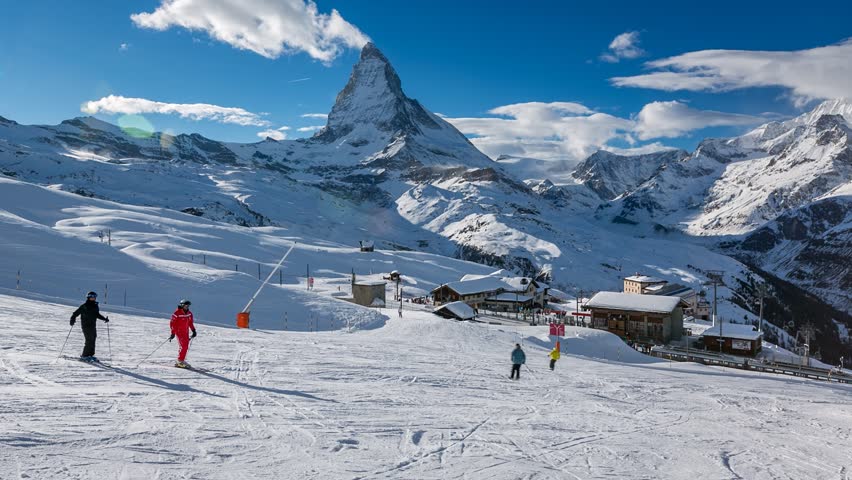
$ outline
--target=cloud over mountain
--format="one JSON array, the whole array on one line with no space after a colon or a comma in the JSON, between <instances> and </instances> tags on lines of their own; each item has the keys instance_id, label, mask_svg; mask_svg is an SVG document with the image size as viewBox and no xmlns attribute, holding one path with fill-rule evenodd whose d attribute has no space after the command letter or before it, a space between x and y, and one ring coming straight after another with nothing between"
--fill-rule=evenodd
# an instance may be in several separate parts
<instances>
[{"instance_id":1,"label":"cloud over mountain","mask_svg":"<svg viewBox=\"0 0 852 480\"><path fill-rule=\"evenodd\" d=\"M269 122L262 119L260 115L237 107L224 107L205 103L183 104L154 101L142 98L131 98L113 95L109 95L98 100L85 102L81 107L82 112L92 115L99 113L108 114L155 114L178 115L182 118L186 118L194 120L209 120L221 123L234 124L244 126L268 126Z\"/></svg>"},{"instance_id":2,"label":"cloud over mountain","mask_svg":"<svg viewBox=\"0 0 852 480\"><path fill-rule=\"evenodd\" d=\"M595 111L581 104L572 102L533 102L513 104L490 109L491 117L463 118L445 118L464 133L472 137L471 141L482 151L493 158L503 154L547 160L582 160L599 149L622 150L626 144L640 153L669 148L659 143L637 146L637 140L678 137L706 127L752 125L766 119L754 116L695 109L677 101L647 103L636 117L625 118ZM621 145L612 145L613 140Z\"/></svg>"},{"instance_id":3,"label":"cloud over mountain","mask_svg":"<svg viewBox=\"0 0 852 480\"><path fill-rule=\"evenodd\" d=\"M237 48L251 51L268 58L276 58L284 54L303 52L322 62L330 62L345 48L362 48L370 39L356 27L348 22L333 8L330 14L320 13L316 4L309 0L217 0L213 1L197 0L162 0L161 5L152 12L132 14L131 19L137 26L161 31L174 27L207 32L211 37Z\"/></svg>"},{"instance_id":4,"label":"cloud over mountain","mask_svg":"<svg viewBox=\"0 0 852 480\"><path fill-rule=\"evenodd\" d=\"M814 99L852 98L852 38L837 44L804 50L790 51L708 50L691 52L646 63L647 67L656 70L649 73L633 76L611 78L611 82L616 86L648 88L669 91L679 90L721 92L754 87L778 87L789 89L798 105Z\"/></svg>"}]
</instances>

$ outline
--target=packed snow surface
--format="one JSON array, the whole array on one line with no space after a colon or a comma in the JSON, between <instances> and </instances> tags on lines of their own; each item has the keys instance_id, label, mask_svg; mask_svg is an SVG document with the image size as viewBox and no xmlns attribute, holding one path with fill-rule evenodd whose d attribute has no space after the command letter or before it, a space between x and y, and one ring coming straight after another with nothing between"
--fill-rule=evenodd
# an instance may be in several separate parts
<instances>
[{"instance_id":1,"label":"packed snow surface","mask_svg":"<svg viewBox=\"0 0 852 480\"><path fill-rule=\"evenodd\" d=\"M5 329L0 364L0 478L244 479L249 478L398 478L467 479L704 478L795 479L846 478L851 468L852 388L787 377L663 362L639 354L608 333L569 326L561 343L563 354L552 373L546 366L551 343L542 327L508 327L454 322L411 310L373 330L310 332L240 330L207 325L203 316L197 318L198 337L191 345L188 361L204 372L171 368L178 346L168 342L147 361L136 364L167 338L167 320L104 310L111 318L109 335L101 322L97 353L112 369L56 358L68 331L67 319L74 306L0 295L0 317ZM509 355L515 342L523 343L529 361L518 382L509 380ZM78 325L71 332L64 355L78 355L83 341Z\"/></svg>"}]
</instances>

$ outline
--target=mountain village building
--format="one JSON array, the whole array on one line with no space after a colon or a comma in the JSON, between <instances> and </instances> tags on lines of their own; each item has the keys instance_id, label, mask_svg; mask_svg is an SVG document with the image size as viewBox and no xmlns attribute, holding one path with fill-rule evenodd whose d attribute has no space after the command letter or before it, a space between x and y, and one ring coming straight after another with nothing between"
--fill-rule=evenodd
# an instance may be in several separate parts
<instances>
[{"instance_id":1,"label":"mountain village building","mask_svg":"<svg viewBox=\"0 0 852 480\"><path fill-rule=\"evenodd\" d=\"M527 277L499 277L495 275L464 275L460 281L452 282L440 286L430 292L436 305L457 301L462 301L475 308L482 308L493 311L506 312L531 311L537 308L542 309L547 306L549 285Z\"/></svg>"},{"instance_id":2,"label":"mountain village building","mask_svg":"<svg viewBox=\"0 0 852 480\"><path fill-rule=\"evenodd\" d=\"M430 292L433 298L433 304L440 305L457 301L462 301L477 309L488 297L492 297L505 292L511 289L509 285L498 279L493 277L483 277L470 280L462 280L441 285Z\"/></svg>"},{"instance_id":3,"label":"mountain village building","mask_svg":"<svg viewBox=\"0 0 852 480\"><path fill-rule=\"evenodd\" d=\"M660 285L666 285L667 281L654 277L637 274L636 275L625 277L623 281L624 283L623 289L624 293L641 294L645 294L648 287Z\"/></svg>"},{"instance_id":4,"label":"mountain village building","mask_svg":"<svg viewBox=\"0 0 852 480\"><path fill-rule=\"evenodd\" d=\"M591 313L591 326L612 332L619 336L639 343L652 344L664 344L681 338L683 330L683 308L688 305L679 297L648 295L614 292L598 292L581 308Z\"/></svg>"},{"instance_id":5,"label":"mountain village building","mask_svg":"<svg viewBox=\"0 0 852 480\"><path fill-rule=\"evenodd\" d=\"M710 318L710 305L702 293L697 292L693 288L676 283L670 283L667 281L654 277L638 274L624 278L624 293L665 296L676 296L681 298L688 304L684 308L683 312L685 316L691 316L698 319L707 320Z\"/></svg>"},{"instance_id":6,"label":"mountain village building","mask_svg":"<svg viewBox=\"0 0 852 480\"><path fill-rule=\"evenodd\" d=\"M465 302L459 301L448 303L437 308L433 312L435 314L445 318L461 320L471 320L475 319L475 310Z\"/></svg>"},{"instance_id":7,"label":"mountain village building","mask_svg":"<svg viewBox=\"0 0 852 480\"><path fill-rule=\"evenodd\" d=\"M352 283L353 302L359 305L371 307L386 307L386 282L382 281L356 281Z\"/></svg>"},{"instance_id":8,"label":"mountain village building","mask_svg":"<svg viewBox=\"0 0 852 480\"><path fill-rule=\"evenodd\" d=\"M702 332L701 336L706 349L710 351L719 351L739 355L755 356L762 348L762 332L756 331L754 327L749 325L726 323L720 323Z\"/></svg>"}]
</instances>

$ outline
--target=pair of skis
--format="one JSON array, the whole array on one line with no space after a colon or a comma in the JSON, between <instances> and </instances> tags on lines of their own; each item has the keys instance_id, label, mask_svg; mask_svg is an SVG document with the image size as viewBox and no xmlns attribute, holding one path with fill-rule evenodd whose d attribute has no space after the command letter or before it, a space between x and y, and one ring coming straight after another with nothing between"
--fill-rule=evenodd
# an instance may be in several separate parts
<instances>
[{"instance_id":1,"label":"pair of skis","mask_svg":"<svg viewBox=\"0 0 852 480\"><path fill-rule=\"evenodd\" d=\"M113 365L101 361L97 359L85 359L82 357L63 356L61 358L72 361L76 361L104 369L112 369ZM195 367L189 364L185 363L183 365L173 364L173 368L178 368L186 370L201 372L207 372L210 370ZM152 365L163 366L167 366L159 363L152 363Z\"/></svg>"}]
</instances>

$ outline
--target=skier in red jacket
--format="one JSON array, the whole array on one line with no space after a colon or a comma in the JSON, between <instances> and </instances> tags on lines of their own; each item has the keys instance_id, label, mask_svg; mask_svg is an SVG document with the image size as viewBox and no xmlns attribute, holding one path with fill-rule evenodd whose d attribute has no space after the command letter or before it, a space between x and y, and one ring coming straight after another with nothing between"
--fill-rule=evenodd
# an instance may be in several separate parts
<instances>
[{"instance_id":1,"label":"skier in red jacket","mask_svg":"<svg viewBox=\"0 0 852 480\"><path fill-rule=\"evenodd\" d=\"M178 359L175 365L176 367L187 368L189 365L185 361L189 346L190 338L195 338L197 334L193 322L193 314L189 311L190 301L183 298L179 303L178 307L171 317L170 326L171 332L170 341L177 337L179 344L179 352ZM191 335L188 334L191 330Z\"/></svg>"}]
</instances>

